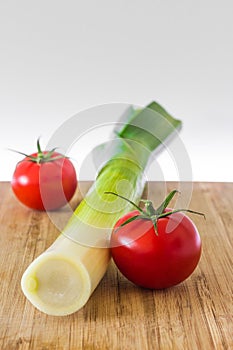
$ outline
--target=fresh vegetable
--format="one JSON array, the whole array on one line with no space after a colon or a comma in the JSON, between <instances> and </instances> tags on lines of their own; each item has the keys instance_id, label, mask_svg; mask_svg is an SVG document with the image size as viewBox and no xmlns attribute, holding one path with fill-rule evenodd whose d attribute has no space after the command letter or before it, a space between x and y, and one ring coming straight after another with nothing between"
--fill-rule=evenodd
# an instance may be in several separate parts
<instances>
[{"instance_id":1,"label":"fresh vegetable","mask_svg":"<svg viewBox=\"0 0 233 350\"><path fill-rule=\"evenodd\" d=\"M30 155L28 155L18 152L26 156L24 159L18 163L14 172L11 184L13 192L21 203L30 208L38 210L54 210L63 206L69 202L74 195L77 185L77 178L75 169L71 161L63 155L55 151L55 149L48 151L43 151L42 152L38 138L37 145L37 152Z\"/></svg>"},{"instance_id":2,"label":"fresh vegetable","mask_svg":"<svg viewBox=\"0 0 233 350\"><path fill-rule=\"evenodd\" d=\"M144 188L145 180L144 171L153 151L167 140L182 123L178 120L174 119L154 101L147 108L135 111L133 108L129 111L128 120L124 122L120 130L115 130L116 139L100 146L102 152L111 152L112 156L105 162L99 172L95 182L68 222L62 233L48 250L39 256L27 269L23 275L21 283L23 292L35 307L48 314L55 315L65 315L70 314L78 310L85 304L105 273L110 260L109 239L114 224L120 217L131 209L131 204L120 201L105 194L107 190L127 195L132 201L136 202L140 200Z\"/></svg>"},{"instance_id":3,"label":"fresh vegetable","mask_svg":"<svg viewBox=\"0 0 233 350\"><path fill-rule=\"evenodd\" d=\"M183 213L185 211L197 214L205 215L191 210L179 209L174 210L166 208L177 191L173 190L167 197L158 209L154 209L151 201L144 200L145 210L143 210L135 204L132 204L138 209L128 213L119 219L115 225L110 240L111 254L115 263L123 275L129 280L135 284L146 288L159 289L170 287L175 285L183 281L192 274L198 263L201 255L201 240L197 228L191 219ZM124 196L120 198L129 201ZM112 194L119 196L113 192Z\"/></svg>"}]
</instances>

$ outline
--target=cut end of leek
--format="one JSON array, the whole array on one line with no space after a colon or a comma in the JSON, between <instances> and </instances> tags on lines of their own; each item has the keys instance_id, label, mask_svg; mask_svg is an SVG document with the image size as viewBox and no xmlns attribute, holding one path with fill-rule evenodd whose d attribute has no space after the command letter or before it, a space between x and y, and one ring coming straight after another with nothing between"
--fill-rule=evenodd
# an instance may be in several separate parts
<instances>
[{"instance_id":1,"label":"cut end of leek","mask_svg":"<svg viewBox=\"0 0 233 350\"><path fill-rule=\"evenodd\" d=\"M29 300L37 309L50 315L59 316L67 315L75 312L81 308L86 303L90 296L91 292L91 284L90 277L84 265L80 262L75 264L74 260L70 260L65 256L58 255L53 253L46 253L48 254L43 254L33 262L25 272L22 278L21 284L23 292Z\"/></svg>"}]
</instances>

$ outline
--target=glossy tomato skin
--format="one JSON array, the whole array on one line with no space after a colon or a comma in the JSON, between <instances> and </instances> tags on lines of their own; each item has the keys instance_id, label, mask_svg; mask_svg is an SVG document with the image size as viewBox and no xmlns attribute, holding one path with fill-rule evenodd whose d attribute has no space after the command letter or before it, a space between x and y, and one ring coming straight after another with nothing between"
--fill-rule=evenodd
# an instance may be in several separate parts
<instances>
[{"instance_id":1,"label":"glossy tomato skin","mask_svg":"<svg viewBox=\"0 0 233 350\"><path fill-rule=\"evenodd\" d=\"M114 229L112 234L110 243L112 256L115 263L124 276L136 285L153 289L162 289L176 285L183 281L192 274L198 263L201 255L201 240L196 227L189 217L179 212L164 218L160 218L157 223L158 228L157 231L158 235L156 235L152 222L144 219L138 219L127 224L116 230ZM119 227L124 221L138 213L136 210L125 215L116 223L115 228Z\"/></svg>"},{"instance_id":2,"label":"glossy tomato skin","mask_svg":"<svg viewBox=\"0 0 233 350\"><path fill-rule=\"evenodd\" d=\"M53 161L38 163L31 161L30 158L26 157L20 162L16 166L11 183L12 189L19 201L29 208L39 210L55 210L65 205L73 196L77 186L77 178L75 168L69 159L63 156L63 157ZM59 157L62 155L54 151L52 158ZM36 152L30 156L37 156ZM45 150L44 154L47 154Z\"/></svg>"}]
</instances>

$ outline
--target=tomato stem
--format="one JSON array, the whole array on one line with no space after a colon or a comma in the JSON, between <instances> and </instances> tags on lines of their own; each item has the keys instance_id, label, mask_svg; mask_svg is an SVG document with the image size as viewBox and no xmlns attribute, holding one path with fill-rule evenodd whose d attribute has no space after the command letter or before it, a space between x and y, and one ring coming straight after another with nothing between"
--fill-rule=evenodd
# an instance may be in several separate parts
<instances>
[{"instance_id":1,"label":"tomato stem","mask_svg":"<svg viewBox=\"0 0 233 350\"><path fill-rule=\"evenodd\" d=\"M41 150L40 143L40 138L38 138L37 141L37 146L38 154L41 154L39 155L43 154Z\"/></svg>"},{"instance_id":2,"label":"tomato stem","mask_svg":"<svg viewBox=\"0 0 233 350\"><path fill-rule=\"evenodd\" d=\"M127 198L123 196L113 192L103 192L106 194L111 194L116 196L128 202L136 208L142 214L135 215L130 218L121 224L118 228L118 229L123 226L133 221L138 219L151 220L153 224L154 228L155 234L158 235L157 224L158 220L161 218L167 217L175 213L180 212L187 212L199 215L202 215L206 220L205 214L195 211L188 209L177 209L166 212L165 211L168 205L171 201L175 194L180 192L176 190L172 190L168 195L162 203L156 210L153 206L153 205L152 201L143 199L139 202L143 202L145 207L145 210L142 209L136 204Z\"/></svg>"},{"instance_id":3,"label":"tomato stem","mask_svg":"<svg viewBox=\"0 0 233 350\"><path fill-rule=\"evenodd\" d=\"M40 142L40 138L38 138L37 141L37 152L36 156L30 155L24 153L13 149L8 149L11 151L15 152L24 156L28 158L28 161L31 161L38 164L55 161L59 159L66 158L65 156L61 154L56 156L53 156L55 151L58 148L54 148L51 150L46 152L41 150Z\"/></svg>"},{"instance_id":4,"label":"tomato stem","mask_svg":"<svg viewBox=\"0 0 233 350\"><path fill-rule=\"evenodd\" d=\"M149 216L152 216L156 214L156 210L154 209L152 201L148 200L145 200L141 199L140 202L143 202L145 206L146 210L147 213L151 215Z\"/></svg>"}]
</instances>

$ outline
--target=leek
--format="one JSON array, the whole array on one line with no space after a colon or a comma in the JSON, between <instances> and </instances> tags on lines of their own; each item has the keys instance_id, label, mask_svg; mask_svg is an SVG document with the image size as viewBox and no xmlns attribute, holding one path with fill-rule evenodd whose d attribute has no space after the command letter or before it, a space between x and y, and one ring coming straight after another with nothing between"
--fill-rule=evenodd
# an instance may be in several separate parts
<instances>
[{"instance_id":1,"label":"leek","mask_svg":"<svg viewBox=\"0 0 233 350\"><path fill-rule=\"evenodd\" d=\"M111 156L102 166L94 183L71 217L62 233L48 249L33 261L23 274L21 282L23 293L34 306L46 314L59 316L74 313L86 304L91 295L106 272L110 259L110 253L108 247L109 237L114 223L124 214L132 208L129 203L113 196L108 196L104 192L114 192L124 196L137 204L140 200L146 180L144 173L153 152L159 148L181 125L181 121L173 118L157 103L153 102L147 108L140 110L133 110L127 122L120 129L115 130L116 138L102 148L102 153L111 151Z\"/></svg>"}]
</instances>

